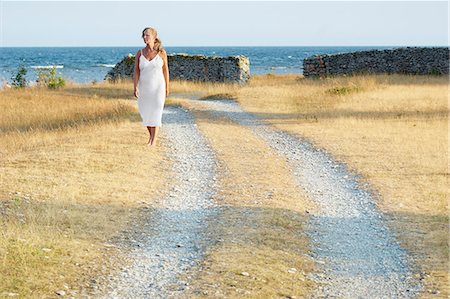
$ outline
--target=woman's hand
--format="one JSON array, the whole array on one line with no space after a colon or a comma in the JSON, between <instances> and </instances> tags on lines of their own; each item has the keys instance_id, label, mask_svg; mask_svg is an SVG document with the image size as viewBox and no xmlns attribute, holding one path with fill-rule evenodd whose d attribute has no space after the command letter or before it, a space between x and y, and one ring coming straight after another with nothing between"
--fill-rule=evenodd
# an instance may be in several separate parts
<instances>
[{"instance_id":1,"label":"woman's hand","mask_svg":"<svg viewBox=\"0 0 450 299\"><path fill-rule=\"evenodd\" d=\"M169 90L166 86L166 96L167 98L169 94Z\"/></svg>"},{"instance_id":2,"label":"woman's hand","mask_svg":"<svg viewBox=\"0 0 450 299\"><path fill-rule=\"evenodd\" d=\"M137 99L139 96L139 92L138 88L135 88L134 91L134 95Z\"/></svg>"}]
</instances>

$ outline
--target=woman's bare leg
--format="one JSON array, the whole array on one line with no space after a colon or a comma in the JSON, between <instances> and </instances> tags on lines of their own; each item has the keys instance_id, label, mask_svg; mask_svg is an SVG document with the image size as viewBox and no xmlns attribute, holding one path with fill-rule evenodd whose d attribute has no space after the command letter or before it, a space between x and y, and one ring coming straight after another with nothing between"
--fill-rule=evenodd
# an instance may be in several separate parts
<instances>
[{"instance_id":1,"label":"woman's bare leg","mask_svg":"<svg viewBox=\"0 0 450 299\"><path fill-rule=\"evenodd\" d=\"M159 129L159 127L150 127L151 135L152 136L151 141L150 140L151 145L155 145L156 143L158 133Z\"/></svg>"},{"instance_id":2,"label":"woman's bare leg","mask_svg":"<svg viewBox=\"0 0 450 299\"><path fill-rule=\"evenodd\" d=\"M152 137L152 131L150 126L147 126L147 128L149 132L149 140L147 144L150 145L151 145Z\"/></svg>"}]
</instances>

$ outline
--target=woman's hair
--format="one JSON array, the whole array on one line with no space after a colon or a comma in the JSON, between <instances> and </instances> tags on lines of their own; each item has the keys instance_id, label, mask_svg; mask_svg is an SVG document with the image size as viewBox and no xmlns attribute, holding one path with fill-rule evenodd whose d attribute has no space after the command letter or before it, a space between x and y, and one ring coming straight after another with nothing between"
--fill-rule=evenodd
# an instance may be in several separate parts
<instances>
[{"instance_id":1,"label":"woman's hair","mask_svg":"<svg viewBox=\"0 0 450 299\"><path fill-rule=\"evenodd\" d=\"M156 49L159 53L159 51L163 50L162 44L161 40L157 37L157 33L156 29L155 29L151 27L146 27L142 32L142 38L144 38L145 31L149 30L155 38L154 47L155 51Z\"/></svg>"}]
</instances>

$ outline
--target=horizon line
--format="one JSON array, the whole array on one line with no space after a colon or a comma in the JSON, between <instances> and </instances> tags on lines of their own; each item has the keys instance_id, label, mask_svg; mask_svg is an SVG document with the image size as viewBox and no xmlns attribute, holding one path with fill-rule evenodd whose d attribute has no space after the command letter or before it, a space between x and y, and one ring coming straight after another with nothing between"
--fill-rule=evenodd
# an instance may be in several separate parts
<instances>
[{"instance_id":1,"label":"horizon line","mask_svg":"<svg viewBox=\"0 0 450 299\"><path fill-rule=\"evenodd\" d=\"M221 48L230 47L450 47L450 45L192 45L188 46L182 45L177 45L173 46L164 46L165 48L182 47L186 48L193 47L223 47ZM73 48L104 47L128 47L126 48L135 47L142 47L142 45L122 45L118 46L114 45L109 46L101 45L95 46L97 45L75 46L68 45L56 46L51 45L47 46L20 46L14 45L12 46L0 46L0 48L63 48L68 47Z\"/></svg>"}]
</instances>

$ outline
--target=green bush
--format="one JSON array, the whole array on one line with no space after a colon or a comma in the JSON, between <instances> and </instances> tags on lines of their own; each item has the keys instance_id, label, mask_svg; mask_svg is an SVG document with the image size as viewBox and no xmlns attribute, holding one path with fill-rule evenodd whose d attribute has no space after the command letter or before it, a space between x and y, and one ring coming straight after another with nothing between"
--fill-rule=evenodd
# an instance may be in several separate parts
<instances>
[{"instance_id":1,"label":"green bush","mask_svg":"<svg viewBox=\"0 0 450 299\"><path fill-rule=\"evenodd\" d=\"M16 75L11 78L12 80L12 86L16 87L17 88L23 88L27 86L27 82L25 77L27 73L27 69L23 66L19 66Z\"/></svg>"},{"instance_id":2,"label":"green bush","mask_svg":"<svg viewBox=\"0 0 450 299\"><path fill-rule=\"evenodd\" d=\"M435 68L431 69L428 73L429 75L434 76L438 76L442 75L441 71Z\"/></svg>"},{"instance_id":3,"label":"green bush","mask_svg":"<svg viewBox=\"0 0 450 299\"><path fill-rule=\"evenodd\" d=\"M337 87L331 88L326 91L328 94L337 95L345 95L350 93L359 91L360 89L360 88L352 86L339 86Z\"/></svg>"},{"instance_id":4,"label":"green bush","mask_svg":"<svg viewBox=\"0 0 450 299\"><path fill-rule=\"evenodd\" d=\"M54 67L47 69L37 69L37 82L39 86L45 86L51 89L56 89L64 86L65 85L65 81L62 76L57 76L56 73L56 69L57 68Z\"/></svg>"},{"instance_id":5,"label":"green bush","mask_svg":"<svg viewBox=\"0 0 450 299\"><path fill-rule=\"evenodd\" d=\"M233 95L225 93L220 93L222 94L216 94L205 96L200 98L200 100L236 100L236 96L235 98Z\"/></svg>"}]
</instances>

